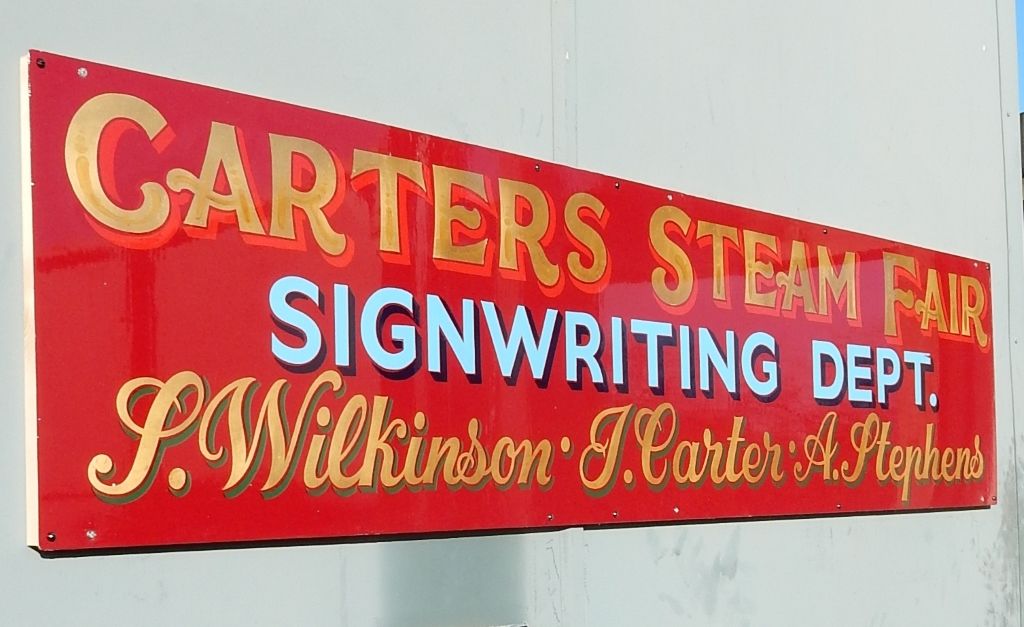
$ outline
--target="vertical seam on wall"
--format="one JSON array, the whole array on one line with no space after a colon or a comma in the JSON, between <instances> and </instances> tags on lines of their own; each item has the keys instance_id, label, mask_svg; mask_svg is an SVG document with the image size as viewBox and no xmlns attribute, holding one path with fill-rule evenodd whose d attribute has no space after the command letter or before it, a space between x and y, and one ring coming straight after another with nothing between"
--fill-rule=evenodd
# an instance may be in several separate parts
<instances>
[{"instance_id":1,"label":"vertical seam on wall","mask_svg":"<svg viewBox=\"0 0 1024 627\"><path fill-rule=\"evenodd\" d=\"M576 0L549 0L550 26L551 104L552 160L572 165L577 165L577 118L576 65Z\"/></svg>"},{"instance_id":2,"label":"vertical seam on wall","mask_svg":"<svg viewBox=\"0 0 1024 627\"><path fill-rule=\"evenodd\" d=\"M1019 513L1020 481L1017 470L1017 427L1016 423L1017 403L1015 390L1014 345L1014 317L1011 307L1011 282L1010 271L1012 250L1011 239L1019 229L1015 229L1017 222L1011 219L1011 210L1024 216L1024 207L1011 207L1008 178L1021 176L1020 171L1012 174L1007 170L1006 114L1004 110L1003 47L1002 26L1000 22L1000 0L993 0L996 27L997 73L999 92L999 102L1000 138L1002 150L1004 204L1005 247L1006 251L1006 305L1005 309L1007 317L1006 326L1009 336L1006 341L1008 352L1007 358L1009 366L1011 418L1010 422L1012 438L1011 444L1012 458L1010 462L1013 469L1013 482L1015 515ZM1024 606L1021 602L1024 585L1021 570L1020 521L1018 516L1015 536L1016 544L1017 596L1019 624L1024 622Z\"/></svg>"},{"instance_id":3,"label":"vertical seam on wall","mask_svg":"<svg viewBox=\"0 0 1024 627\"><path fill-rule=\"evenodd\" d=\"M576 0L549 0L551 97L552 160L570 165L577 165L577 132L576 27L577 23ZM562 553L563 564L571 566L558 580L557 600L551 604L561 612L555 611L553 617L557 624L566 625L588 624L586 589L586 557L581 527L558 532L553 543L557 551Z\"/></svg>"},{"instance_id":4,"label":"vertical seam on wall","mask_svg":"<svg viewBox=\"0 0 1024 627\"><path fill-rule=\"evenodd\" d=\"M548 62L549 66L548 71L551 78L551 161L558 161L558 128L559 124L558 107L558 72L555 65L555 59L558 55L558 38L555 34L555 3L559 0L548 0Z\"/></svg>"}]
</instances>

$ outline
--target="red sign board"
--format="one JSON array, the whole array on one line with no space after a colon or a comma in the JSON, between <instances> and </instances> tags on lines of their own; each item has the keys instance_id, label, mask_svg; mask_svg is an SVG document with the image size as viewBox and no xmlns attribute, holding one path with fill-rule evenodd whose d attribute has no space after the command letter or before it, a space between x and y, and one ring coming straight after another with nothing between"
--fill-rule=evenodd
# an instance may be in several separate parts
<instances>
[{"instance_id":1,"label":"red sign board","mask_svg":"<svg viewBox=\"0 0 1024 627\"><path fill-rule=\"evenodd\" d=\"M27 58L25 103L29 541L44 551L540 528L986 506L996 501L990 278L987 264L398 128L36 51Z\"/></svg>"}]
</instances>

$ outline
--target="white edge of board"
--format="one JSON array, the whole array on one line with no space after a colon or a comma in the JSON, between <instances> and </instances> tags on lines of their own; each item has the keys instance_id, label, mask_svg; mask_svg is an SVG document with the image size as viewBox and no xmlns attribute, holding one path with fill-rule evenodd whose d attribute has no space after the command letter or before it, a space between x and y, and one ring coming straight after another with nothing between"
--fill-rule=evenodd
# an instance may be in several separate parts
<instances>
[{"instance_id":1,"label":"white edge of board","mask_svg":"<svg viewBox=\"0 0 1024 627\"><path fill-rule=\"evenodd\" d=\"M20 70L20 122L22 197L22 241L23 265L24 385L26 488L26 541L29 546L39 547L39 536L37 434L36 362L35 343L34 260L32 226L32 189L30 119L30 85L29 80L30 54L21 57Z\"/></svg>"}]
</instances>

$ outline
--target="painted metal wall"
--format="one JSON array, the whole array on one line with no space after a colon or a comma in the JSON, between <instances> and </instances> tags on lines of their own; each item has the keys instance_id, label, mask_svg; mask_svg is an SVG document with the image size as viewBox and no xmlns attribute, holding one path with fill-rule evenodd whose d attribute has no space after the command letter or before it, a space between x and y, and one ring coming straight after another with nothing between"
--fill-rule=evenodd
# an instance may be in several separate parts
<instances>
[{"instance_id":1,"label":"painted metal wall","mask_svg":"<svg viewBox=\"0 0 1024 627\"><path fill-rule=\"evenodd\" d=\"M628 625L1020 625L1019 519L1017 425L1024 425L1024 362L1024 276L1013 8L1011 0L887 2L652 2L639 6L610 0L398 3L340 2L109 2L100 7L68 0L32 3L0 0L0 394L5 400L0 442L0 620L8 624L135 624ZM992 510L584 531L452 539L57 559L44 559L24 546L21 281L17 62L30 46L348 114L593 169L721 200L988 260L993 266L1000 503Z\"/></svg>"}]
</instances>

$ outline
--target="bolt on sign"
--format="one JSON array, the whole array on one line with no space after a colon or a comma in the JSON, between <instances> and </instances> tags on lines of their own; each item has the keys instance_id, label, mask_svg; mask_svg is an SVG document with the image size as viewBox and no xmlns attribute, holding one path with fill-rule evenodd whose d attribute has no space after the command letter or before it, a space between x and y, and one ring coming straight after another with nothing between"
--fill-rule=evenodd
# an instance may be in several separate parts
<instances>
[{"instance_id":1,"label":"bolt on sign","mask_svg":"<svg viewBox=\"0 0 1024 627\"><path fill-rule=\"evenodd\" d=\"M980 507L996 500L991 295L988 264L386 125L34 51L24 63L28 542L46 551L417 534Z\"/></svg>"}]
</instances>

